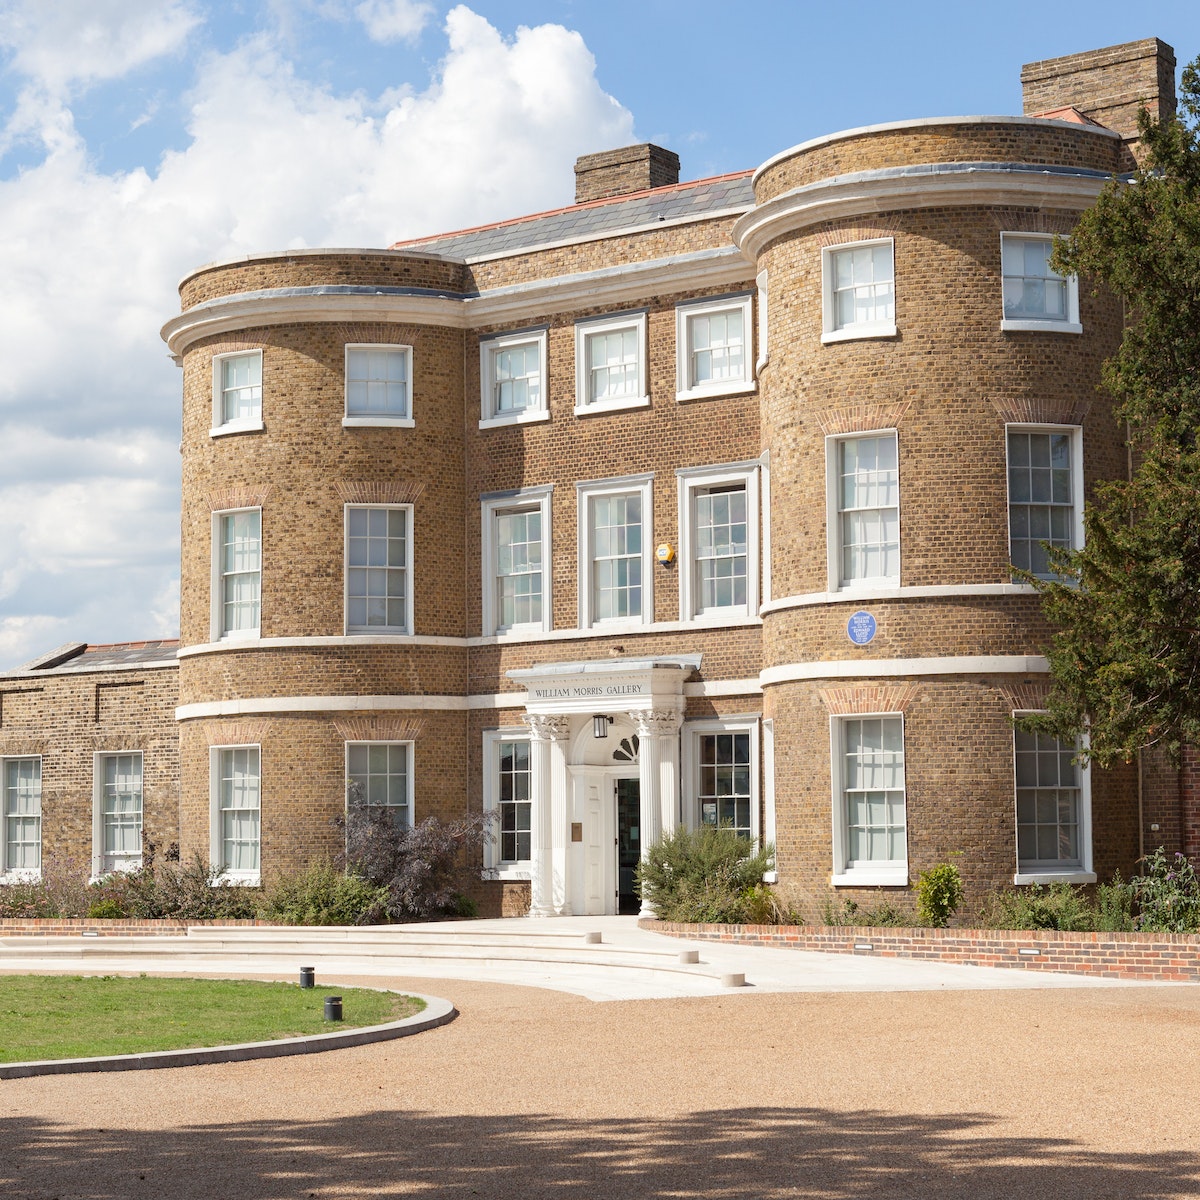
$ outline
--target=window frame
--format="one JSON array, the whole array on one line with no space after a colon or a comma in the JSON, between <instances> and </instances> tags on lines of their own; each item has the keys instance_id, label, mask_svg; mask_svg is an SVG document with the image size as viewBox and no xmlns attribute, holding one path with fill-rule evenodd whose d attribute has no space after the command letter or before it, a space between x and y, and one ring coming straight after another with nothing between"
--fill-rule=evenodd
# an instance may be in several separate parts
<instances>
[{"instance_id":1,"label":"window frame","mask_svg":"<svg viewBox=\"0 0 1200 1200\"><path fill-rule=\"evenodd\" d=\"M869 239L821 247L822 294L822 331L821 340L823 344L875 338L891 338L897 336L896 311L896 277L895 238L889 237ZM835 260L837 255L857 249L885 245L891 249L892 271L893 317L891 321L856 322L839 327L837 321Z\"/></svg>"},{"instance_id":2,"label":"window frame","mask_svg":"<svg viewBox=\"0 0 1200 1200\"><path fill-rule=\"evenodd\" d=\"M365 803L361 807L368 809L375 808L388 809L404 807L405 815L405 822L402 828L411 829L415 823L415 788L414 777L415 755L415 742L410 739L354 739L344 742L344 766L345 808L348 816L350 804L351 771L350 767L351 751L353 747L366 747L379 746L404 748L405 757L405 789L406 795L404 805L372 805Z\"/></svg>"},{"instance_id":3,"label":"window frame","mask_svg":"<svg viewBox=\"0 0 1200 1200\"><path fill-rule=\"evenodd\" d=\"M1083 465L1083 428L1079 425L1022 422L1004 424L1007 546L1010 567L1012 563L1012 503L1010 477L1009 438L1010 433L1066 434L1070 436L1072 504L1073 510L1071 525L1071 550L1082 549L1084 542L1084 499L1085 495ZM1059 576L1048 573L1044 575L1037 574L1037 578L1055 579Z\"/></svg>"},{"instance_id":4,"label":"window frame","mask_svg":"<svg viewBox=\"0 0 1200 1200\"><path fill-rule=\"evenodd\" d=\"M516 424L549 421L548 394L548 326L511 331L480 338L480 430ZM508 412L497 411L494 407L495 357L501 351L535 343L539 349L539 381L540 399L538 405Z\"/></svg>"},{"instance_id":5,"label":"window frame","mask_svg":"<svg viewBox=\"0 0 1200 1200\"><path fill-rule=\"evenodd\" d=\"M43 828L44 756L38 753L22 754L0 755L0 884L36 882L42 878L44 847ZM10 845L8 837L8 801L7 768L11 762L34 762L38 763L38 796L37 829L38 867L15 867L10 864Z\"/></svg>"},{"instance_id":6,"label":"window frame","mask_svg":"<svg viewBox=\"0 0 1200 1200\"><path fill-rule=\"evenodd\" d=\"M210 584L210 638L211 642L226 641L252 640L261 637L262 619L262 594L264 547L262 511L261 506L249 506L238 508L215 510L211 513L212 525L211 579ZM226 631L224 627L224 585L222 520L242 512L253 512L258 514L259 527L258 603L258 624L252 628Z\"/></svg>"},{"instance_id":7,"label":"window frame","mask_svg":"<svg viewBox=\"0 0 1200 1200\"><path fill-rule=\"evenodd\" d=\"M414 354L412 345L388 343L346 343L344 349L344 405L342 426L347 428L362 427L382 427L411 428L416 427L413 412L413 374ZM406 374L406 398L404 415L351 413L350 408L350 356L352 351L381 352L397 354L404 358Z\"/></svg>"},{"instance_id":8,"label":"window frame","mask_svg":"<svg viewBox=\"0 0 1200 1200\"><path fill-rule=\"evenodd\" d=\"M94 880L110 874L134 872L142 868L144 858L145 804L145 756L142 750L106 750L93 753L93 811L91 875ZM138 817L139 851L137 855L128 856L128 861L106 867L104 806L104 766L107 760L123 757L136 757L139 761L139 812Z\"/></svg>"},{"instance_id":9,"label":"window frame","mask_svg":"<svg viewBox=\"0 0 1200 1200\"><path fill-rule=\"evenodd\" d=\"M905 715L901 712L885 711L830 715L830 754L832 797L832 848L833 852L831 886L836 887L907 887L909 883L907 773L907 732ZM847 723L858 720L899 720L904 773L905 857L902 863L888 859L883 866L851 867L849 859L849 818L844 785L845 731Z\"/></svg>"},{"instance_id":10,"label":"window frame","mask_svg":"<svg viewBox=\"0 0 1200 1200\"><path fill-rule=\"evenodd\" d=\"M414 529L414 505L410 503L382 504L346 503L343 508L343 603L344 631L347 636L384 636L411 637L414 633L414 600L415 582L413 533ZM352 625L350 621L350 573L353 568L350 559L350 514L353 509L396 511L405 513L405 562L402 568L405 574L405 614L403 626L368 625L362 626Z\"/></svg>"},{"instance_id":11,"label":"window frame","mask_svg":"<svg viewBox=\"0 0 1200 1200\"><path fill-rule=\"evenodd\" d=\"M761 847L763 836L762 820L763 786L761 763L761 718L756 715L732 715L711 719L685 721L682 727L683 740L682 787L684 824L693 831L702 828L700 805L700 789L701 779L700 746L702 737L723 734L749 733L750 800L750 843L756 848Z\"/></svg>"},{"instance_id":12,"label":"window frame","mask_svg":"<svg viewBox=\"0 0 1200 1200\"><path fill-rule=\"evenodd\" d=\"M576 482L577 509L579 625L581 629L593 628L611 631L653 623L653 572L654 562L653 539L653 473ZM598 618L594 611L594 538L592 517L593 503L598 498L635 495L639 495L642 510L641 561L642 583L641 613L637 616L610 618Z\"/></svg>"},{"instance_id":13,"label":"window frame","mask_svg":"<svg viewBox=\"0 0 1200 1200\"><path fill-rule=\"evenodd\" d=\"M761 557L760 460L677 470L678 498L680 620L716 625L758 617L760 590L759 576ZM747 516L747 597L745 605L703 611L697 611L695 544L695 497L702 492L739 483L745 487Z\"/></svg>"},{"instance_id":14,"label":"window frame","mask_svg":"<svg viewBox=\"0 0 1200 1200\"><path fill-rule=\"evenodd\" d=\"M1010 318L1005 315L1004 294L1004 251L1005 239L1027 241L1053 242L1060 234L1018 231L1000 231L1001 330L1007 332L1049 332L1069 334L1083 334L1083 328L1080 319L1078 277L1074 275L1062 277L1066 284L1067 315L1065 319L1050 317L1032 317Z\"/></svg>"},{"instance_id":15,"label":"window frame","mask_svg":"<svg viewBox=\"0 0 1200 1200\"><path fill-rule=\"evenodd\" d=\"M828 587L830 593L848 593L900 587L903 574L903 509L900 492L900 451L898 431L895 427L828 435L826 439L826 469L827 483L826 514ZM898 565L896 575L847 580L842 577L843 559L843 536L840 480L841 476L840 460L841 446L847 442L891 436L896 445L897 481L897 545Z\"/></svg>"},{"instance_id":16,"label":"window frame","mask_svg":"<svg viewBox=\"0 0 1200 1200\"><path fill-rule=\"evenodd\" d=\"M240 433L260 431L264 429L263 412L264 387L263 380L264 355L262 348L231 351L214 354L212 361L212 420L209 437L217 437ZM224 412L223 364L234 359L256 357L259 363L260 393L257 416L225 420Z\"/></svg>"},{"instance_id":17,"label":"window frame","mask_svg":"<svg viewBox=\"0 0 1200 1200\"><path fill-rule=\"evenodd\" d=\"M1016 803L1017 780L1016 765L1016 735L1018 731L1015 727L1012 731L1013 829L1014 885L1044 884L1062 881L1074 884L1093 883L1097 881L1093 858L1092 825L1091 764L1087 762L1077 764L1079 776L1077 823L1081 865L1058 869L1038 867L1022 868L1019 853L1019 832ZM1078 739L1076 753L1086 750L1089 740L1085 734ZM1011 715L1014 720L1041 710L1013 710Z\"/></svg>"},{"instance_id":18,"label":"window frame","mask_svg":"<svg viewBox=\"0 0 1200 1200\"><path fill-rule=\"evenodd\" d=\"M643 309L614 315L581 319L575 322L575 344L576 388L574 412L577 417L650 406L647 378L647 311ZM594 336L629 331L634 331L637 342L637 382L634 396L604 400L590 399L590 370L587 353L589 340Z\"/></svg>"},{"instance_id":19,"label":"window frame","mask_svg":"<svg viewBox=\"0 0 1200 1200\"><path fill-rule=\"evenodd\" d=\"M213 745L209 747L209 807L210 865L217 874L220 882L240 886L260 886L262 877L262 761L261 744L254 743ZM257 783L258 843L258 868L254 870L233 870L225 866L223 852L224 848L221 815L221 757L223 753L238 750L254 750L258 766Z\"/></svg>"},{"instance_id":20,"label":"window frame","mask_svg":"<svg viewBox=\"0 0 1200 1200\"><path fill-rule=\"evenodd\" d=\"M696 299L676 305L676 402L683 402L743 394L755 391L757 387L755 372L755 327L752 320L753 292L747 291L728 295ZM743 376L741 380L725 380L707 384L694 384L691 379L691 362L692 346L691 323L695 318L739 311L742 317L743 339Z\"/></svg>"},{"instance_id":21,"label":"window frame","mask_svg":"<svg viewBox=\"0 0 1200 1200\"><path fill-rule=\"evenodd\" d=\"M484 636L518 635L551 631L553 627L553 579L551 510L552 484L500 493L487 494L481 497L482 551L481 558L482 580L482 628ZM497 590L499 577L498 568L499 541L496 530L497 517L509 513L536 510L541 513L541 551L542 567L541 620L504 626L499 625L500 609Z\"/></svg>"},{"instance_id":22,"label":"window frame","mask_svg":"<svg viewBox=\"0 0 1200 1200\"><path fill-rule=\"evenodd\" d=\"M529 730L526 726L505 726L483 731L483 805L485 813L495 813L496 827L493 835L484 842L484 877L493 879L526 880L531 878L533 863L532 858L533 850L532 841L535 803L532 793L532 760L531 765L530 823L531 847L531 859L504 860L501 856L502 844L500 788L499 783L500 746L502 742L531 742Z\"/></svg>"}]
</instances>

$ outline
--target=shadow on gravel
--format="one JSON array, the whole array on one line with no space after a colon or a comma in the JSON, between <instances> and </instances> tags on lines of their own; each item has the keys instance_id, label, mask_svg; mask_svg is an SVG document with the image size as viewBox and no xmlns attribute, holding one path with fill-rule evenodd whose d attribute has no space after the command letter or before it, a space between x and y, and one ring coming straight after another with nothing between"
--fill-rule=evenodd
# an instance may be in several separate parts
<instances>
[{"instance_id":1,"label":"shadow on gravel","mask_svg":"<svg viewBox=\"0 0 1200 1200\"><path fill-rule=\"evenodd\" d=\"M867 1112L767 1109L700 1111L685 1118L655 1121L588 1121L549 1117L433 1117L418 1113L381 1111L332 1121L201 1126L151 1133L73 1128L18 1118L0 1120L0 1195L10 1200L166 1198L170 1200L249 1200L423 1194L444 1198L615 1197L882 1197L1056 1200L1193 1196L1200 1190L1200 1156L1190 1153L1104 1154L1062 1139L989 1136L987 1115L926 1118Z\"/></svg>"}]
</instances>

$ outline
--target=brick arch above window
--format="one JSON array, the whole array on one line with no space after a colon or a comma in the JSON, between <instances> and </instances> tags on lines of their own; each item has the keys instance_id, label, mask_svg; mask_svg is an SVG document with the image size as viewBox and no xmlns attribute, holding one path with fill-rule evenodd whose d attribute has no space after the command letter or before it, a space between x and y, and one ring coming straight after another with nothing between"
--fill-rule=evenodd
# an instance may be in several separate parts
<instances>
[{"instance_id":1,"label":"brick arch above window","mask_svg":"<svg viewBox=\"0 0 1200 1200\"><path fill-rule=\"evenodd\" d=\"M268 726L267 721L224 721L205 725L203 731L207 746L236 746L257 745L264 741Z\"/></svg>"},{"instance_id":2,"label":"brick arch above window","mask_svg":"<svg viewBox=\"0 0 1200 1200\"><path fill-rule=\"evenodd\" d=\"M1027 397L989 397L990 402L1005 424L1038 425L1059 425L1078 426L1083 424L1092 406L1091 399L1073 401L1059 397L1051 398Z\"/></svg>"},{"instance_id":3,"label":"brick arch above window","mask_svg":"<svg viewBox=\"0 0 1200 1200\"><path fill-rule=\"evenodd\" d=\"M1011 686L1001 686L996 689L1011 712L1030 711L1040 711L1044 709L1049 688L1049 683L1032 682Z\"/></svg>"},{"instance_id":4,"label":"brick arch above window","mask_svg":"<svg viewBox=\"0 0 1200 1200\"><path fill-rule=\"evenodd\" d=\"M813 415L826 436L886 429L897 429L912 403L912 399L903 399L890 404L867 403L843 406L818 411Z\"/></svg>"},{"instance_id":5,"label":"brick arch above window","mask_svg":"<svg viewBox=\"0 0 1200 1200\"><path fill-rule=\"evenodd\" d=\"M424 492L427 484L423 481L397 480L372 482L368 481L357 482L338 480L334 485L338 494L345 504L414 504Z\"/></svg>"},{"instance_id":6,"label":"brick arch above window","mask_svg":"<svg viewBox=\"0 0 1200 1200\"><path fill-rule=\"evenodd\" d=\"M833 715L850 715L864 713L905 713L918 698L918 686L911 684L896 685L868 685L821 689L819 695L828 712Z\"/></svg>"},{"instance_id":7,"label":"brick arch above window","mask_svg":"<svg viewBox=\"0 0 1200 1200\"><path fill-rule=\"evenodd\" d=\"M349 717L335 718L332 723L341 738L349 742L399 742L416 741L421 737L425 724L424 720L417 718L380 715L367 717Z\"/></svg>"},{"instance_id":8,"label":"brick arch above window","mask_svg":"<svg viewBox=\"0 0 1200 1200\"><path fill-rule=\"evenodd\" d=\"M270 484L260 487L240 487L217 490L208 493L209 508L215 512L264 507L273 489Z\"/></svg>"},{"instance_id":9,"label":"brick arch above window","mask_svg":"<svg viewBox=\"0 0 1200 1200\"><path fill-rule=\"evenodd\" d=\"M1022 208L992 209L989 214L993 227L1000 232L1055 234L1067 236L1073 233L1078 217L1065 214L1048 213L1040 210L1032 211Z\"/></svg>"}]
</instances>

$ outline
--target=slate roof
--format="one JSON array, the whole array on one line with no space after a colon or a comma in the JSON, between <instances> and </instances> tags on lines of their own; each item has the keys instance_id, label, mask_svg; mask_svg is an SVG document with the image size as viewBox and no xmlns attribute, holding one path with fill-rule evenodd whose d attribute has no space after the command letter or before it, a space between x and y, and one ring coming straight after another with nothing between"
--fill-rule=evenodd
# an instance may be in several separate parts
<instances>
[{"instance_id":1,"label":"slate roof","mask_svg":"<svg viewBox=\"0 0 1200 1200\"><path fill-rule=\"evenodd\" d=\"M8 674L33 674L95 672L108 670L135 669L175 665L180 639L157 639L133 642L106 644L67 643L24 664Z\"/></svg>"},{"instance_id":2,"label":"slate roof","mask_svg":"<svg viewBox=\"0 0 1200 1200\"><path fill-rule=\"evenodd\" d=\"M696 219L724 210L747 210L754 204L751 170L585 203L459 231L394 243L390 249L420 249L453 257L469 259L483 258L563 241L580 240L631 227L651 226L657 222Z\"/></svg>"}]
</instances>

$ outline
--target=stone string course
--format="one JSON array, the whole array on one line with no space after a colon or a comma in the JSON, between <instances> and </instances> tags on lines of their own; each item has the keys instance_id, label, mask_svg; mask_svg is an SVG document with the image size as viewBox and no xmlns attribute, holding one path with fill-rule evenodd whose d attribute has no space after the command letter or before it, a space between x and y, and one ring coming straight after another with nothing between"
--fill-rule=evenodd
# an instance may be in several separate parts
<instances>
[{"instance_id":1,"label":"stone string course","mask_svg":"<svg viewBox=\"0 0 1200 1200\"><path fill-rule=\"evenodd\" d=\"M694 924L641 920L639 927L674 937L811 951L942 962L956 964L1071 973L1095 977L1150 982L1200 982L1200 936L1179 934L1034 931L955 929Z\"/></svg>"}]
</instances>

